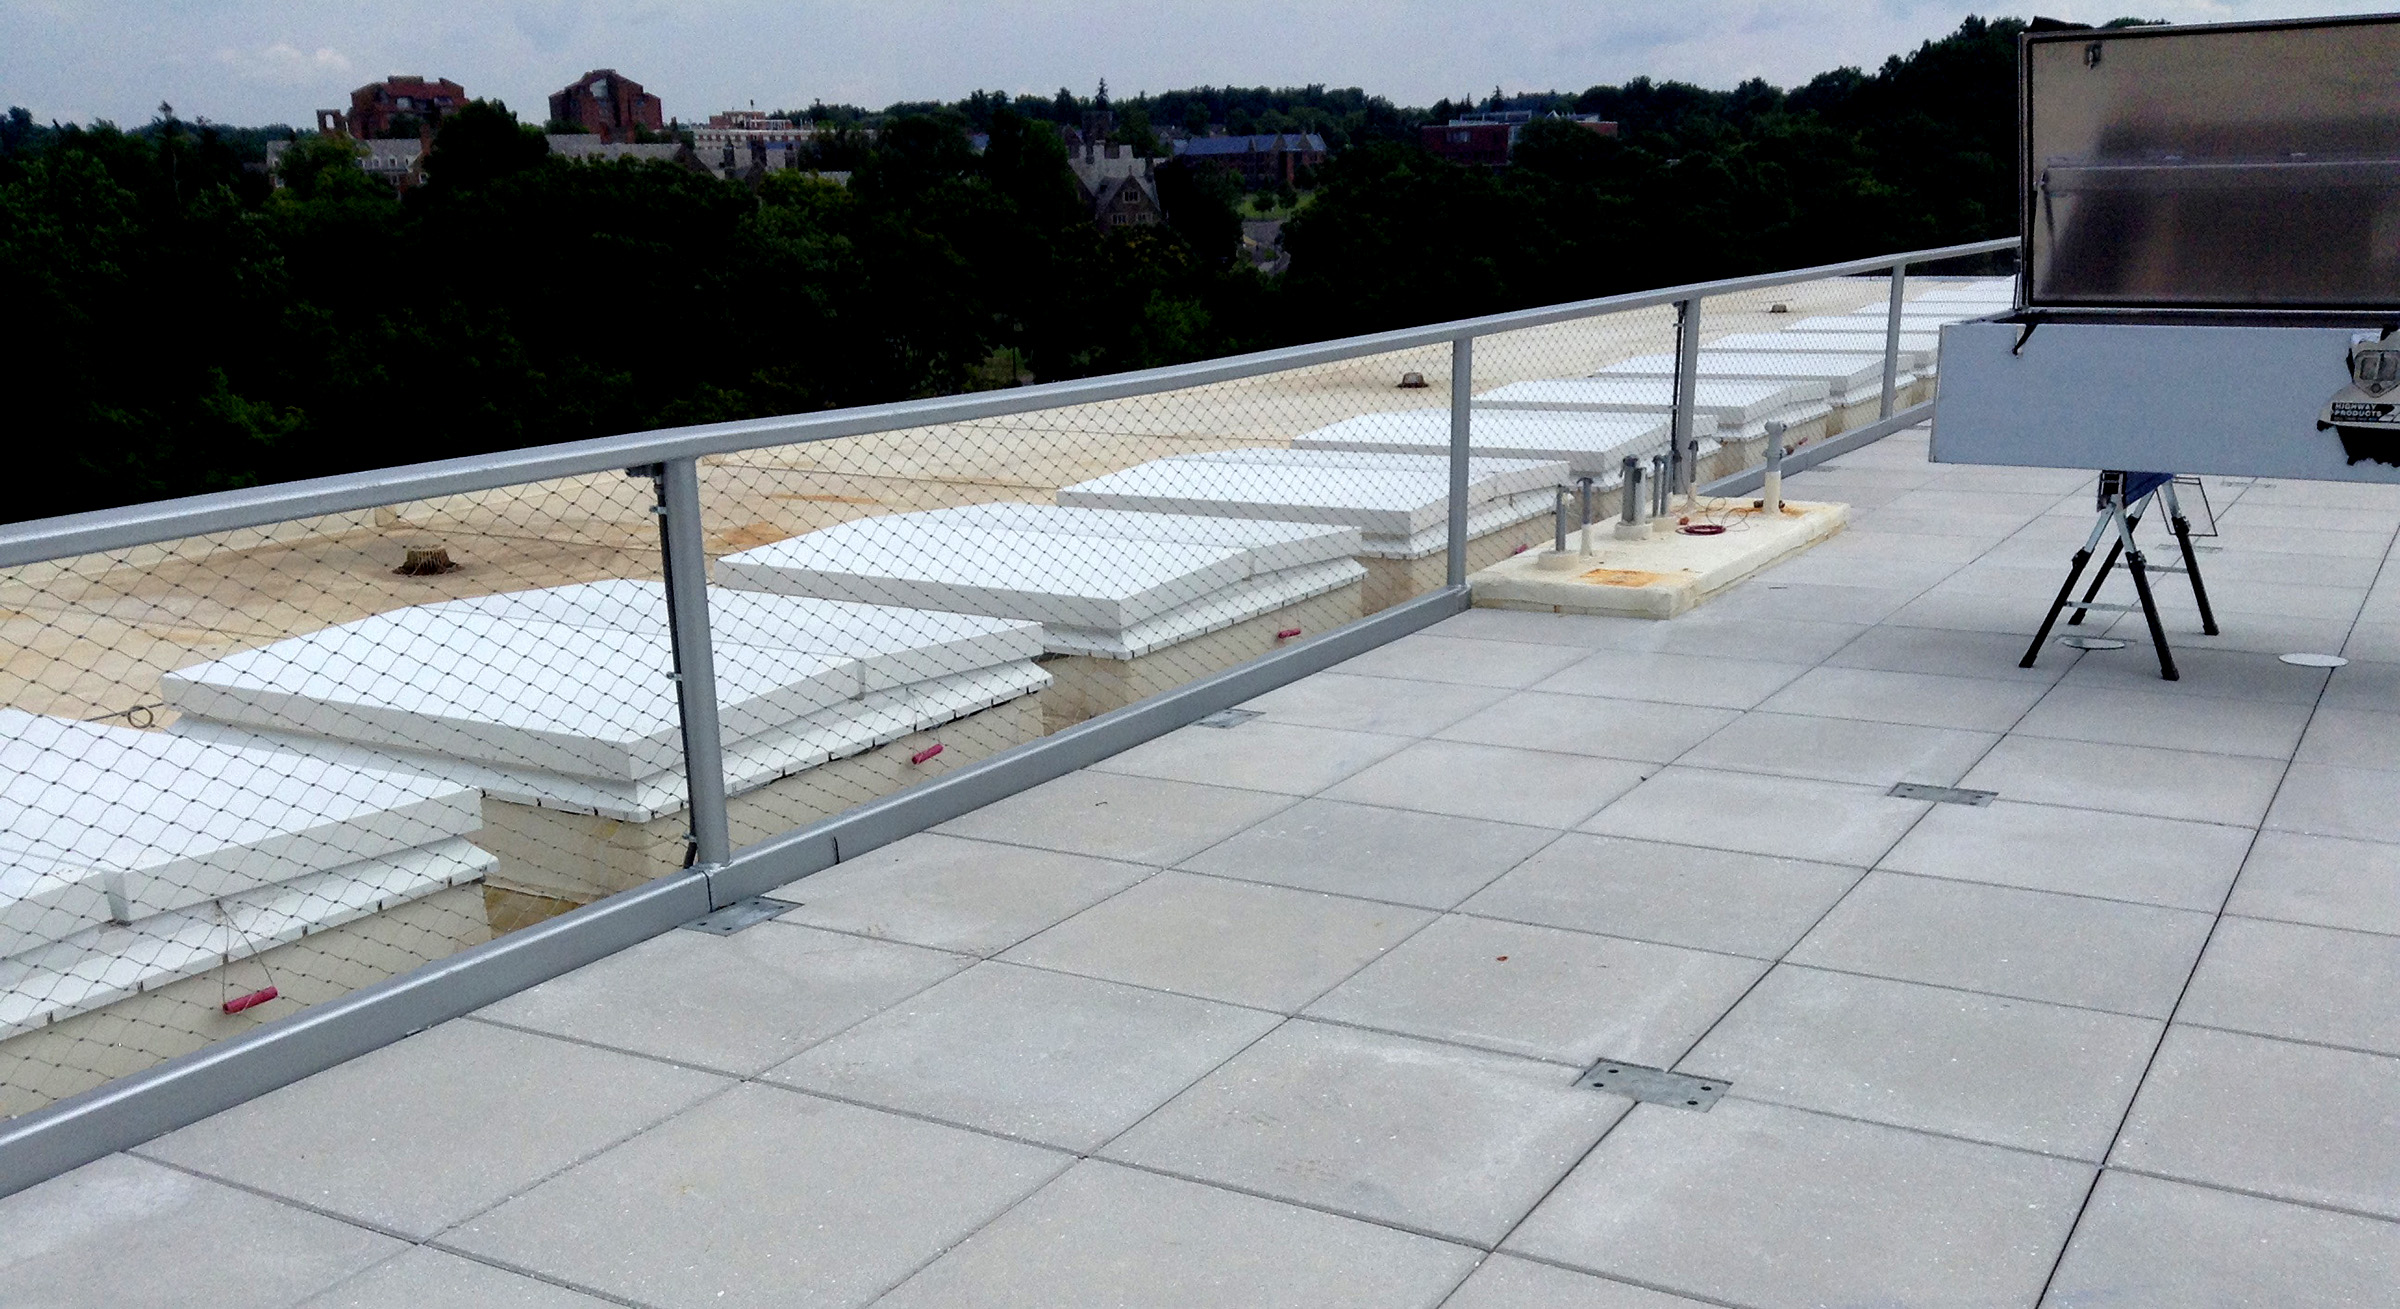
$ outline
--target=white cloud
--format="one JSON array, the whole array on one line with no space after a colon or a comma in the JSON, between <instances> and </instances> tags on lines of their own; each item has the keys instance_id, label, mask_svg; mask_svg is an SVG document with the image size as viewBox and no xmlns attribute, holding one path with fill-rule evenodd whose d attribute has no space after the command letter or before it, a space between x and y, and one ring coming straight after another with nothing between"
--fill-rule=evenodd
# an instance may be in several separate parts
<instances>
[{"instance_id":1,"label":"white cloud","mask_svg":"<svg viewBox=\"0 0 2400 1309\"><path fill-rule=\"evenodd\" d=\"M245 78L280 86L307 86L325 83L330 78L344 77L352 71L351 61L331 47L320 47L311 52L285 41L277 41L262 48L247 50L224 48L217 51L217 61Z\"/></svg>"}]
</instances>

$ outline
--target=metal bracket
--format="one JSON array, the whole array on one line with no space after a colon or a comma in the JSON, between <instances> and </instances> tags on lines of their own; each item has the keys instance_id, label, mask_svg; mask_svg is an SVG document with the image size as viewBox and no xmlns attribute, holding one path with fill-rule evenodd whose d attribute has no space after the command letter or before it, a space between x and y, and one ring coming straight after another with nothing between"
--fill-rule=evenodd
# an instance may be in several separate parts
<instances>
[{"instance_id":1,"label":"metal bracket","mask_svg":"<svg viewBox=\"0 0 2400 1309\"><path fill-rule=\"evenodd\" d=\"M1893 797L1983 807L1988 806L1997 796L1997 792L1917 783L1902 782L1894 785L1886 794Z\"/></svg>"},{"instance_id":2,"label":"metal bracket","mask_svg":"<svg viewBox=\"0 0 2400 1309\"><path fill-rule=\"evenodd\" d=\"M793 902L760 895L738 900L682 925L682 929L722 936L728 936L776 917L797 907Z\"/></svg>"},{"instance_id":3,"label":"metal bracket","mask_svg":"<svg viewBox=\"0 0 2400 1309\"><path fill-rule=\"evenodd\" d=\"M1721 1079L1702 1078L1667 1070L1621 1062L1602 1060L1581 1076L1575 1084L1579 1087L1606 1091L1642 1102L1661 1104L1707 1112L1717 1103L1730 1084Z\"/></svg>"}]
</instances>

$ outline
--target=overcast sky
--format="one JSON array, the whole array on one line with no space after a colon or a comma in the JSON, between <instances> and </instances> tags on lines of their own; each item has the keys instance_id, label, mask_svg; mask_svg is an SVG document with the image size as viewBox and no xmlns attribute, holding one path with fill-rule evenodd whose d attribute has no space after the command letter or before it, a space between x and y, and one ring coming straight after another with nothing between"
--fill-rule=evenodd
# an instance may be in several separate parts
<instances>
[{"instance_id":1,"label":"overcast sky","mask_svg":"<svg viewBox=\"0 0 2400 1309\"><path fill-rule=\"evenodd\" d=\"M1361 86L1409 105L1492 90L1575 89L1647 75L1723 87L1756 75L1785 86L1844 63L1868 66L1954 28L1969 6L1913 0L1522 0L1496 7L1451 0L1158 0L1145 4L965 4L926 0L371 0L0 0L0 105L25 105L43 120L145 122L162 99L183 115L239 124L310 123L315 108L345 105L351 88L396 71L448 77L539 119L548 93L595 67L615 67L663 98L667 114L691 120L734 105L803 106L815 99L879 107L898 100L952 99L978 88L1051 93L1064 84L1087 96L1101 77L1119 94L1205 84ZM2045 0L2031 11L2094 22L2128 11L2184 23L2378 10L2392 0Z\"/></svg>"}]
</instances>

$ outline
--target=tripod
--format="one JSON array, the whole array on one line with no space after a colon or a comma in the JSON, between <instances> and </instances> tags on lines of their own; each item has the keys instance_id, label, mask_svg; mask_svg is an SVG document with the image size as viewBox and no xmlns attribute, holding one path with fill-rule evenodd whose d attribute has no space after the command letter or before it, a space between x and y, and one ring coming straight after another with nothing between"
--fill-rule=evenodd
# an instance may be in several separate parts
<instances>
[{"instance_id":1,"label":"tripod","mask_svg":"<svg viewBox=\"0 0 2400 1309\"><path fill-rule=\"evenodd\" d=\"M2071 570L2019 666L2031 668L2062 611L2074 608L2069 625L2080 625L2087 611L2143 612L2165 680L2180 680L2152 594L2145 557L2134 541L2134 530L2154 499L2164 504L2184 565L2157 569L2157 573L2182 573L2189 577L2206 635L2217 635L2218 630L2192 545L2189 523L2176 499L2173 474L2103 470L2096 490L2098 517L2083 547L2073 557ZM2095 597L2121 557L2125 562L2139 601L2138 606L2096 602ZM2113 528L2114 540L2103 563L2079 601L2072 599L2074 589L2102 539Z\"/></svg>"}]
</instances>

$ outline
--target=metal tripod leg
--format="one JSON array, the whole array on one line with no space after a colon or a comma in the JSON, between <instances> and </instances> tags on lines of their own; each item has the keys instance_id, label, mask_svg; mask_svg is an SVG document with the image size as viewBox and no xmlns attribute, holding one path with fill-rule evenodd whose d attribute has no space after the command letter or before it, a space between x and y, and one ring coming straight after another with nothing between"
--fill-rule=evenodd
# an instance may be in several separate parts
<instances>
[{"instance_id":1,"label":"metal tripod leg","mask_svg":"<svg viewBox=\"0 0 2400 1309\"><path fill-rule=\"evenodd\" d=\"M2092 557L2101 536L2112 520L2104 517L2096 522L2083 547L2074 554L2071 569L2020 663L2021 668L2033 668L2040 651L2062 611L2070 604L2075 586Z\"/></svg>"},{"instance_id":2,"label":"metal tripod leg","mask_svg":"<svg viewBox=\"0 0 2400 1309\"><path fill-rule=\"evenodd\" d=\"M2105 581L2118 562L2129 540L2129 536L2112 544L2100 567L2081 599L2080 605L2087 606L2095 600ZM2079 606L2069 618L2069 625L2081 625L2087 610ZM2137 527L2141 519L2138 512L2128 516L2128 531Z\"/></svg>"},{"instance_id":3,"label":"metal tripod leg","mask_svg":"<svg viewBox=\"0 0 2400 1309\"><path fill-rule=\"evenodd\" d=\"M2218 635L2219 631L2205 588L2192 543L2189 521L2183 516L2171 482L2161 489L2201 619L2205 635Z\"/></svg>"},{"instance_id":4,"label":"metal tripod leg","mask_svg":"<svg viewBox=\"0 0 2400 1309\"><path fill-rule=\"evenodd\" d=\"M2150 588L2143 556L2132 540L2132 529L2120 499L2113 515L2125 548L2125 559L2160 663L2162 680L2180 680Z\"/></svg>"}]
</instances>

